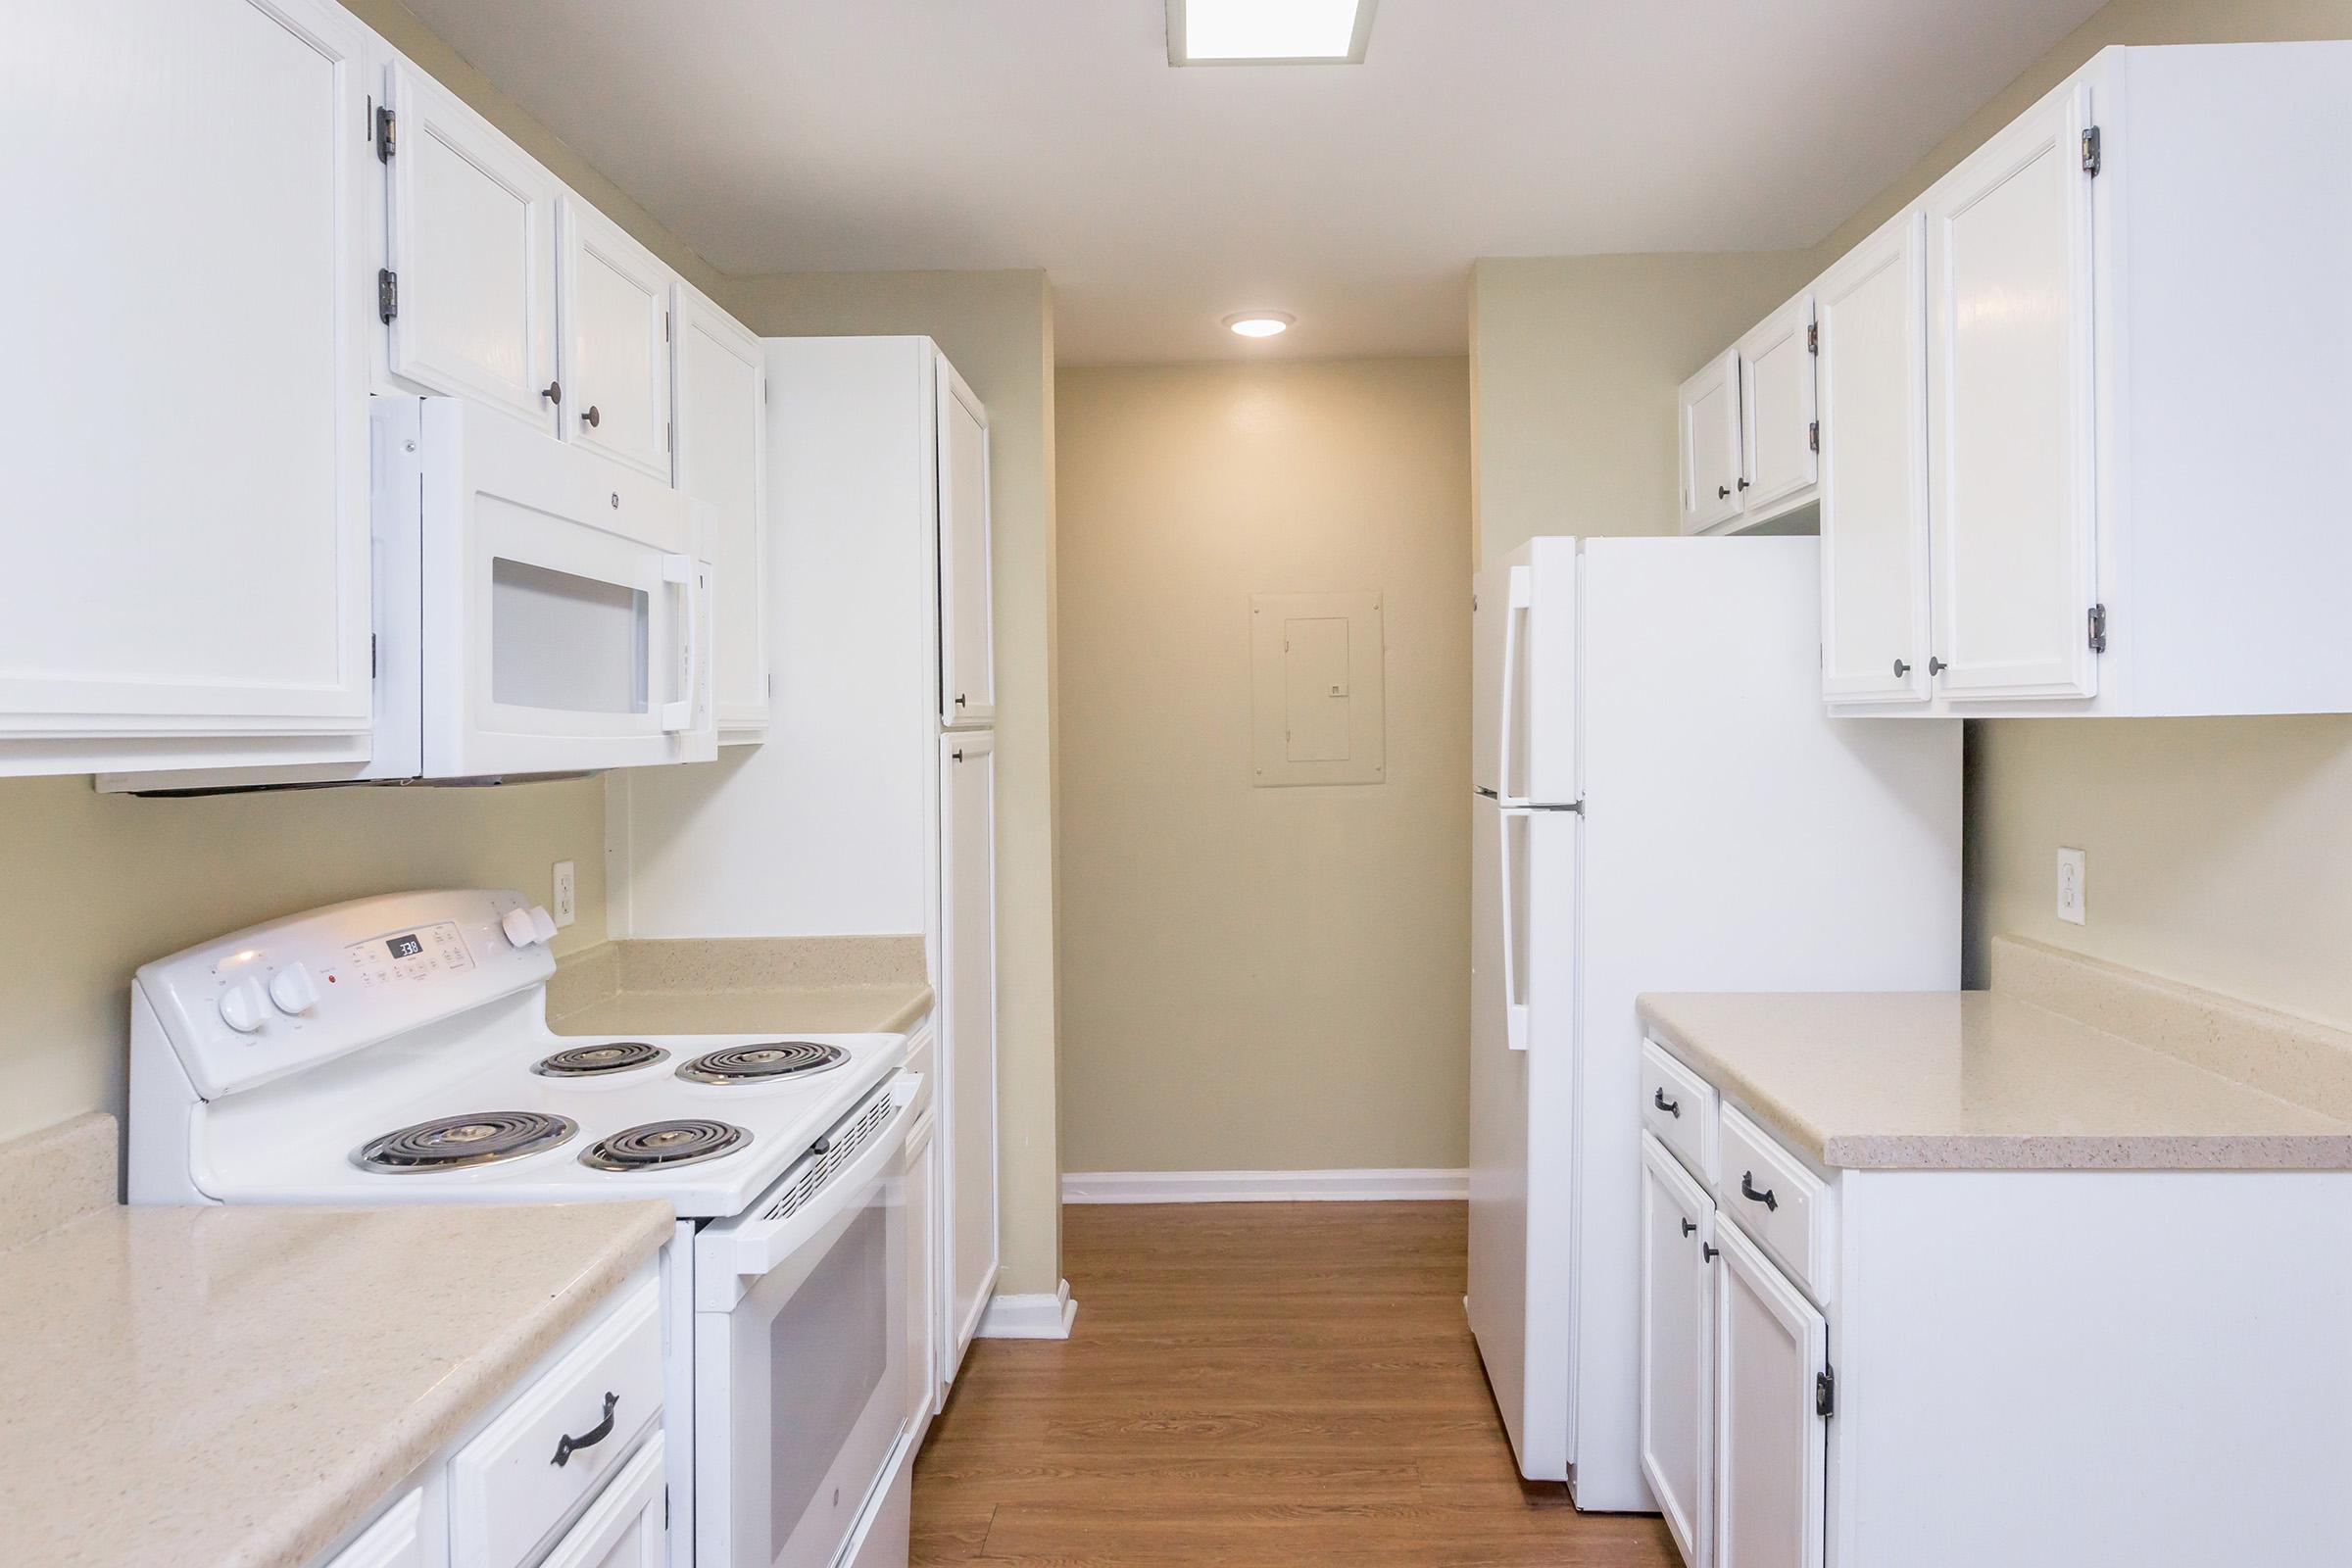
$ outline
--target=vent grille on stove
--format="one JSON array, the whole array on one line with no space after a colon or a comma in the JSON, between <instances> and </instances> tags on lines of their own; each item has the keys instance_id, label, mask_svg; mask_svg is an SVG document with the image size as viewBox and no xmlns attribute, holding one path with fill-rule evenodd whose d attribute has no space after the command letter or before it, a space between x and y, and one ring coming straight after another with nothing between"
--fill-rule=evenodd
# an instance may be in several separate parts
<instances>
[{"instance_id":1,"label":"vent grille on stove","mask_svg":"<svg viewBox=\"0 0 2352 1568\"><path fill-rule=\"evenodd\" d=\"M899 1108L886 1087L875 1093L861 1109L814 1148L792 1177L789 1186L760 1216L764 1221L779 1221L793 1216L823 1189L828 1180L879 1133Z\"/></svg>"}]
</instances>

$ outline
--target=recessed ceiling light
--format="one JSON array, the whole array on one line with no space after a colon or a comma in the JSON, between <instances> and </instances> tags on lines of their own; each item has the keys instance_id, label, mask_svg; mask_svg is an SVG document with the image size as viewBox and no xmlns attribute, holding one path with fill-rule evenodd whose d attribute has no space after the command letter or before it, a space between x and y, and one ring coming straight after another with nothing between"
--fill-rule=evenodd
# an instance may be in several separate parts
<instances>
[{"instance_id":1,"label":"recessed ceiling light","mask_svg":"<svg viewBox=\"0 0 2352 1568\"><path fill-rule=\"evenodd\" d=\"M1169 57L1171 65L1357 63L1363 60L1376 0L1166 0Z\"/></svg>"},{"instance_id":2,"label":"recessed ceiling light","mask_svg":"<svg viewBox=\"0 0 2352 1568\"><path fill-rule=\"evenodd\" d=\"M1265 338L1281 334L1295 322L1295 317L1279 312L1256 311L1240 313L1226 317L1223 323L1236 334L1250 338Z\"/></svg>"}]
</instances>

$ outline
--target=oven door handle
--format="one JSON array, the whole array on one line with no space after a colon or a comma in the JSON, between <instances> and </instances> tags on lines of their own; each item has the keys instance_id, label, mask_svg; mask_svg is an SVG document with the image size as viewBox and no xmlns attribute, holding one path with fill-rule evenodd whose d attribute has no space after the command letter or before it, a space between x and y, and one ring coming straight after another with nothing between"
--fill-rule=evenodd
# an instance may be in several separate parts
<instances>
[{"instance_id":1,"label":"oven door handle","mask_svg":"<svg viewBox=\"0 0 2352 1568\"><path fill-rule=\"evenodd\" d=\"M851 1164L831 1178L819 1196L789 1215L772 1221L760 1221L726 1234L723 1243L728 1268L736 1278L760 1278L771 1272L810 1239L820 1233L849 1207L862 1203L870 1190L896 1163L906 1137L908 1114L922 1081L920 1073L901 1072L888 1087L893 1112L881 1130L859 1151Z\"/></svg>"}]
</instances>

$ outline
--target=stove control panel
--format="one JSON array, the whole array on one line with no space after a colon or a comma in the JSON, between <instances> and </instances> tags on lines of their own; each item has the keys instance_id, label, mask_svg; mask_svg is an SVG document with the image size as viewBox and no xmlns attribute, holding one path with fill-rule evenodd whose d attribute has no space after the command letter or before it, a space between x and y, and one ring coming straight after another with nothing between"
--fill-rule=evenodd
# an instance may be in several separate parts
<instances>
[{"instance_id":1,"label":"stove control panel","mask_svg":"<svg viewBox=\"0 0 2352 1568\"><path fill-rule=\"evenodd\" d=\"M535 931L536 906L515 891L472 890L388 895L322 908L231 934L141 967L134 983L134 1065L140 1030L161 1034L201 1097L216 1100L544 983L555 965L544 942L514 943L508 932L517 918Z\"/></svg>"}]
</instances>

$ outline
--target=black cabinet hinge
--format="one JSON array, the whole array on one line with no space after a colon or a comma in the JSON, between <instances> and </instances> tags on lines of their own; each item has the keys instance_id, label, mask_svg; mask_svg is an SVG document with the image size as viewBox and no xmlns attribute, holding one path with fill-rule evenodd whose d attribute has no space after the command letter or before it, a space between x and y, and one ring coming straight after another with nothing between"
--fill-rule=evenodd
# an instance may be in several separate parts
<instances>
[{"instance_id":1,"label":"black cabinet hinge","mask_svg":"<svg viewBox=\"0 0 2352 1568\"><path fill-rule=\"evenodd\" d=\"M379 161L388 163L397 155L397 115L391 108L379 106L375 112L375 148Z\"/></svg>"},{"instance_id":2,"label":"black cabinet hinge","mask_svg":"<svg viewBox=\"0 0 2352 1568\"><path fill-rule=\"evenodd\" d=\"M377 677L378 670L377 646L377 637L371 633L369 641L370 674L371 680Z\"/></svg>"},{"instance_id":3,"label":"black cabinet hinge","mask_svg":"<svg viewBox=\"0 0 2352 1568\"><path fill-rule=\"evenodd\" d=\"M2081 137L2081 154L2082 168L2085 173L2094 177L2100 173L2103 162L2101 128L2092 124L2083 130Z\"/></svg>"},{"instance_id":4,"label":"black cabinet hinge","mask_svg":"<svg viewBox=\"0 0 2352 1568\"><path fill-rule=\"evenodd\" d=\"M1817 454L1820 450L1820 424L1818 420L1810 422L1808 431L1809 449Z\"/></svg>"},{"instance_id":5,"label":"black cabinet hinge","mask_svg":"<svg viewBox=\"0 0 2352 1568\"><path fill-rule=\"evenodd\" d=\"M378 274L378 313L380 321L388 325L396 318L398 312L398 278L395 272L387 269L381 269Z\"/></svg>"},{"instance_id":6,"label":"black cabinet hinge","mask_svg":"<svg viewBox=\"0 0 2352 1568\"><path fill-rule=\"evenodd\" d=\"M2107 612L2103 604L2091 606L2087 613L2087 640L2090 651L2103 654L2107 647Z\"/></svg>"},{"instance_id":7,"label":"black cabinet hinge","mask_svg":"<svg viewBox=\"0 0 2352 1568\"><path fill-rule=\"evenodd\" d=\"M1826 1366L1817 1376L1815 1388L1817 1416L1825 1420L1835 1415L1836 1397L1836 1381L1834 1368Z\"/></svg>"},{"instance_id":8,"label":"black cabinet hinge","mask_svg":"<svg viewBox=\"0 0 2352 1568\"><path fill-rule=\"evenodd\" d=\"M1817 322L1808 324L1807 331L1807 349L1810 354L1818 356L1819 352L1819 327Z\"/></svg>"}]
</instances>

